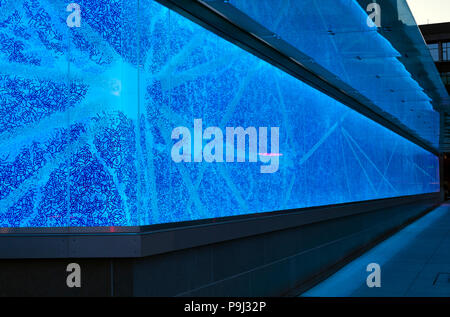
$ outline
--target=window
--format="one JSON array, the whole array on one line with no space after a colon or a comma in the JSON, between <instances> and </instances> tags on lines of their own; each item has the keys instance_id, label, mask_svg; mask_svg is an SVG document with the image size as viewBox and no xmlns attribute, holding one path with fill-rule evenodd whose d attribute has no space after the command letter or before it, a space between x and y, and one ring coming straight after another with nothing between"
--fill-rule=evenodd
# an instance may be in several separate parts
<instances>
[{"instance_id":1,"label":"window","mask_svg":"<svg viewBox=\"0 0 450 317\"><path fill-rule=\"evenodd\" d=\"M439 44L437 43L433 43L435 44L429 44L428 46L432 57L435 62L439 61L440 60L439 55Z\"/></svg>"},{"instance_id":2,"label":"window","mask_svg":"<svg viewBox=\"0 0 450 317\"><path fill-rule=\"evenodd\" d=\"M450 59L450 42L444 42L446 43L442 43L442 52L443 54L442 61L449 61Z\"/></svg>"}]
</instances>

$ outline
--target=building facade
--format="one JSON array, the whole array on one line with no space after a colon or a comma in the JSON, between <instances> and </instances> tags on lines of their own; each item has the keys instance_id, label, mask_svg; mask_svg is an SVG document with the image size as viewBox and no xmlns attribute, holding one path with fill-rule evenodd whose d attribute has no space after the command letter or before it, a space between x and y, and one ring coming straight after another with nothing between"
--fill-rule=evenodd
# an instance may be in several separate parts
<instances>
[{"instance_id":1,"label":"building facade","mask_svg":"<svg viewBox=\"0 0 450 317\"><path fill-rule=\"evenodd\" d=\"M425 40L427 43L431 53L443 81L446 87L448 92L450 93L450 23L438 23L440 24L421 25L420 28Z\"/></svg>"}]
</instances>

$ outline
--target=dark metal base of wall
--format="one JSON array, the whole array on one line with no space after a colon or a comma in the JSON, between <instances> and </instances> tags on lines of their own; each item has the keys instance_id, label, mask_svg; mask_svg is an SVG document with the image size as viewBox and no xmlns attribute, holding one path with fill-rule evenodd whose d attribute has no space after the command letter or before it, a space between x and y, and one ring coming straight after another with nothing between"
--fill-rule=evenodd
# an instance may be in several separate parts
<instances>
[{"instance_id":1,"label":"dark metal base of wall","mask_svg":"<svg viewBox=\"0 0 450 317\"><path fill-rule=\"evenodd\" d=\"M375 207L369 208L370 203L348 205L340 211L342 216L325 217L327 208L315 208L315 215L325 212L322 218L311 221L303 220L282 228L280 219L274 223L273 230L268 231L261 218L245 219L247 234L224 240L224 233L219 233L219 237L210 236L209 243L198 244L202 236L193 237L186 244L178 243L182 248L170 248L163 252L154 252L148 256L143 254L132 257L108 257L100 258L78 257L38 259L0 259L0 296L272 296L297 295L331 273L373 244L411 220L433 209L440 201L440 194L432 194L401 201L394 204L395 200L371 203ZM81 288L67 288L67 264L76 262L81 266ZM158 248L151 248L152 239L140 243L153 252ZM214 226L211 230L201 233L214 235ZM120 254L120 244L117 244L117 253ZM7 247L0 241L3 251ZM121 241L117 237L110 241ZM173 241L165 246L175 245ZM291 214L284 217L296 217ZM47 254L53 253L47 249Z\"/></svg>"}]
</instances>

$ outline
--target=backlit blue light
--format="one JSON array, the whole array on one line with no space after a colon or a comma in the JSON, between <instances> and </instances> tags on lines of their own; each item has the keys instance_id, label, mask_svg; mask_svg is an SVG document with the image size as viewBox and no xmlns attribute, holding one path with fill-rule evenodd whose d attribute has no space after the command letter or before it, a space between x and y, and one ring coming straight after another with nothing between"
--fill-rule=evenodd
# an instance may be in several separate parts
<instances>
[{"instance_id":1,"label":"backlit blue light","mask_svg":"<svg viewBox=\"0 0 450 317\"><path fill-rule=\"evenodd\" d=\"M434 192L439 191L437 157L331 98L153 1L139 1L84 0L78 2L82 10L81 28L69 28L66 24L66 1L25 0L0 2L0 227L132 226L184 221L273 211ZM180 125L192 129L194 118L201 118L205 127L280 127L279 171L271 174L260 174L260 163L174 163L171 158L172 130Z\"/></svg>"}]
</instances>

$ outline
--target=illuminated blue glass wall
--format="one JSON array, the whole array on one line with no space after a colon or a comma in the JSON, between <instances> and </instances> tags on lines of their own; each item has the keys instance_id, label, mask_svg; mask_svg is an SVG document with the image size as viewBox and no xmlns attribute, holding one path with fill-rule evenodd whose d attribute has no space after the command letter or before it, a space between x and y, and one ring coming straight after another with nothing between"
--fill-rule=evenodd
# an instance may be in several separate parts
<instances>
[{"instance_id":1,"label":"illuminated blue glass wall","mask_svg":"<svg viewBox=\"0 0 450 317\"><path fill-rule=\"evenodd\" d=\"M131 1L82 0L78 2L82 10L81 28L69 28L66 24L66 1L27 0L0 2L0 227L128 226L153 224L229 216L434 192L439 191L437 157L331 98L153 1ZM280 127L279 171L269 174L260 173L262 162L252 163L174 163L171 157L171 150L176 141L171 138L172 129L182 126L192 129L196 118L202 119L204 128L216 126L225 131L227 127Z\"/></svg>"}]
</instances>

